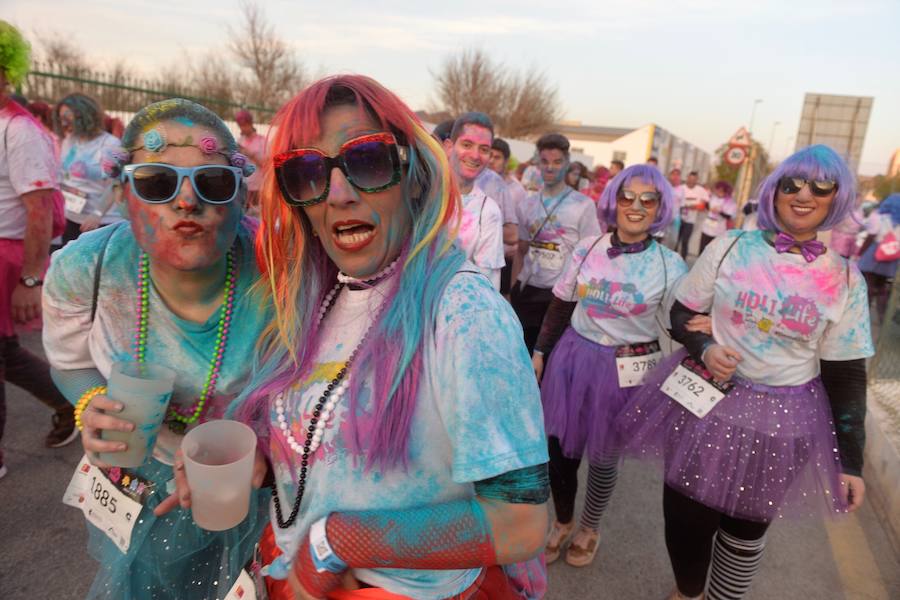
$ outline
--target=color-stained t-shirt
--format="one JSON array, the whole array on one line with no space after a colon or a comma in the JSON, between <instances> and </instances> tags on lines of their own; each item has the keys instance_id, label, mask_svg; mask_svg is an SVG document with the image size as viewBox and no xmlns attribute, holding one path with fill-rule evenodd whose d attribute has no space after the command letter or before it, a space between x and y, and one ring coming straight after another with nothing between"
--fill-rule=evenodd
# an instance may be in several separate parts
<instances>
[{"instance_id":1,"label":"color-stained t-shirt","mask_svg":"<svg viewBox=\"0 0 900 600\"><path fill-rule=\"evenodd\" d=\"M658 316L663 326L668 327L669 303L678 282L687 272L687 266L679 255L655 241L641 252L609 257L607 251L611 246L612 233L601 236L591 236L580 241L568 261L564 272L553 288L554 295L564 301L577 301L571 320L572 327L583 337L602 345L613 346L653 341L659 338Z\"/></svg>"},{"instance_id":2,"label":"color-stained t-shirt","mask_svg":"<svg viewBox=\"0 0 900 600\"><path fill-rule=\"evenodd\" d=\"M737 212L737 203L730 197L721 197L713 194L709 200L708 211L701 227L702 233L712 237L718 237L727 231L728 227L728 219L733 218Z\"/></svg>"},{"instance_id":3,"label":"color-stained t-shirt","mask_svg":"<svg viewBox=\"0 0 900 600\"><path fill-rule=\"evenodd\" d=\"M101 212L101 205L104 196L114 183L106 177L100 166L104 151L114 149L120 146L120 141L109 133L102 132L96 137L89 140L76 139L75 135L70 135L63 140L61 147L61 188L66 199L66 218L74 222L83 223L89 215L99 216ZM123 219L116 205L112 205L100 221L104 224L113 223Z\"/></svg>"},{"instance_id":4,"label":"color-stained t-shirt","mask_svg":"<svg viewBox=\"0 0 900 600\"><path fill-rule=\"evenodd\" d=\"M24 115L17 115L8 109L0 110L0 238L20 240L24 238L26 227L26 208L20 196L33 191L58 188L57 178L58 162L54 147L48 134L30 118ZM52 215L48 213L47 218L52 220Z\"/></svg>"},{"instance_id":5,"label":"color-stained t-shirt","mask_svg":"<svg viewBox=\"0 0 900 600\"><path fill-rule=\"evenodd\" d=\"M580 239L601 233L596 211L596 206L590 198L567 187L558 195L548 198L541 192L535 192L528 195L518 206L519 240L530 244L518 279L522 284L547 289L552 288L561 274L566 260Z\"/></svg>"},{"instance_id":6,"label":"color-stained t-shirt","mask_svg":"<svg viewBox=\"0 0 900 600\"><path fill-rule=\"evenodd\" d=\"M714 340L738 351L743 356L737 367L737 375L754 382L777 386L801 385L819 374L819 359L838 361L865 358L874 355L870 326L866 285L858 269L832 250L809 263L801 255L787 252L779 254L767 240L768 233L758 230L749 232L731 231L710 243L678 288L676 298L691 310L711 313Z\"/></svg>"},{"instance_id":7,"label":"color-stained t-shirt","mask_svg":"<svg viewBox=\"0 0 900 600\"><path fill-rule=\"evenodd\" d=\"M684 223L692 224L696 223L698 212L704 211L710 196L708 191L705 188L698 184L692 188L684 184L681 187L681 217Z\"/></svg>"},{"instance_id":8,"label":"color-stained t-shirt","mask_svg":"<svg viewBox=\"0 0 900 600\"><path fill-rule=\"evenodd\" d=\"M112 362L135 359L133 341L137 315L139 249L128 222L124 222L84 234L53 255L51 267L46 277L43 296L44 348L51 366L59 370L96 369L108 379ZM146 344L146 362L170 367L177 373L171 404L186 407L194 405L206 380L216 341L219 311L215 311L204 324L188 321L173 314L151 284L149 291L148 337ZM239 394L247 383L257 340L269 320L256 299L249 295L249 289L258 276L251 232L241 225L235 244L237 278L231 328L216 387L216 392L200 421L220 417L231 400ZM162 426L153 457L170 464L182 438ZM94 275L99 254L108 237L98 293L96 317L91 321Z\"/></svg>"},{"instance_id":9,"label":"color-stained t-shirt","mask_svg":"<svg viewBox=\"0 0 900 600\"><path fill-rule=\"evenodd\" d=\"M517 319L509 305L480 274L460 272L451 279L440 300L433 336L426 338L418 399L411 426L406 467L365 469L365 456L355 455L348 415L349 392L342 397L327 423L321 444L312 455L302 504L296 523L290 529L275 528L276 541L287 556L293 556L311 524L331 512L409 508L474 497L473 482L548 461L539 393ZM304 441L313 408L324 390L359 343L377 313L384 292L378 286L362 290L342 289L326 316L313 367L285 395L284 406L292 437ZM360 580L398 594L424 600L448 598L471 586L480 569L434 570L358 569L353 574ZM294 502L301 457L285 442L273 400L269 402L272 458L282 509L287 515ZM347 377L368 377L361 389L356 416L360 445L367 448L373 427L370 377L351 367Z\"/></svg>"},{"instance_id":10,"label":"color-stained t-shirt","mask_svg":"<svg viewBox=\"0 0 900 600\"><path fill-rule=\"evenodd\" d=\"M500 285L500 271L505 263L503 245L502 214L496 202L476 186L471 192L462 197L462 212L457 241L460 248L479 271L486 275L498 290Z\"/></svg>"}]
</instances>

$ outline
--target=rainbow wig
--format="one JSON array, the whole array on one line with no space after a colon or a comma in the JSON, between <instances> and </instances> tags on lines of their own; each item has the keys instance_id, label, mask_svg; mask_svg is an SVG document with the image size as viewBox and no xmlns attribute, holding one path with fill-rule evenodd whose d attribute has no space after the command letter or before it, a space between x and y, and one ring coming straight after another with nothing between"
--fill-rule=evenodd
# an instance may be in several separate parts
<instances>
[{"instance_id":1,"label":"rainbow wig","mask_svg":"<svg viewBox=\"0 0 900 600\"><path fill-rule=\"evenodd\" d=\"M817 229L826 231L839 223L853 210L856 199L856 182L845 161L830 147L823 145L813 145L800 150L783 161L761 184L758 191L759 205L758 225L761 230L780 231L781 227L777 220L774 205L779 180L783 177L801 177L808 180L822 180L829 179L837 182L838 190L832 201L828 215Z\"/></svg>"},{"instance_id":2,"label":"rainbow wig","mask_svg":"<svg viewBox=\"0 0 900 600\"><path fill-rule=\"evenodd\" d=\"M19 86L24 80L30 68L31 47L18 30L6 21L0 20L0 68L9 82L14 86Z\"/></svg>"},{"instance_id":3,"label":"rainbow wig","mask_svg":"<svg viewBox=\"0 0 900 600\"><path fill-rule=\"evenodd\" d=\"M673 206L674 202L674 195L670 184L656 166L645 164L637 164L627 168L622 171L608 183L600 197L597 208L598 217L601 221L612 225L616 224L616 199L620 190L633 179L638 178L646 184L653 185L661 195L660 204L654 221L651 225L649 231L651 235L663 232L672 221L674 214Z\"/></svg>"},{"instance_id":4,"label":"rainbow wig","mask_svg":"<svg viewBox=\"0 0 900 600\"><path fill-rule=\"evenodd\" d=\"M351 430L350 451L365 458L366 468L406 465L409 436L423 370L423 349L435 325L439 302L446 285L462 265L465 256L451 244L461 211L460 197L450 171L445 152L406 105L397 96L372 79L357 74L327 77L306 88L280 109L274 119L270 157L294 148L309 147L320 137L322 116L331 106L355 105L409 149L409 163L402 180L404 203L411 216L411 231L401 250L399 275L389 279L384 306L358 353L350 379L348 420ZM303 379L311 371L319 341L318 311L327 293L336 285L337 268L322 247L302 209L289 206L281 197L270 158L266 166L261 195L261 226L257 241L257 258L263 277L261 284L276 317L262 337L249 391L234 401L228 412L247 422L268 418L268 397ZM362 383L373 380L369 408L375 427L369 438L362 441L356 418ZM280 435L277 439L290 452Z\"/></svg>"}]
</instances>

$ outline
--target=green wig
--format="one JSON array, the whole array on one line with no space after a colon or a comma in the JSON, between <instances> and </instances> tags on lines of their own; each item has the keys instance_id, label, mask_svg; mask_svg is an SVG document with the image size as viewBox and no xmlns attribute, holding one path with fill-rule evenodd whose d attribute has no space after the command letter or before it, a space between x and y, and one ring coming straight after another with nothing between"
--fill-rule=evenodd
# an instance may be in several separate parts
<instances>
[{"instance_id":1,"label":"green wig","mask_svg":"<svg viewBox=\"0 0 900 600\"><path fill-rule=\"evenodd\" d=\"M5 74L7 80L15 86L21 85L30 68L30 56L31 50L30 46L17 29L5 21L0 20L0 68Z\"/></svg>"}]
</instances>

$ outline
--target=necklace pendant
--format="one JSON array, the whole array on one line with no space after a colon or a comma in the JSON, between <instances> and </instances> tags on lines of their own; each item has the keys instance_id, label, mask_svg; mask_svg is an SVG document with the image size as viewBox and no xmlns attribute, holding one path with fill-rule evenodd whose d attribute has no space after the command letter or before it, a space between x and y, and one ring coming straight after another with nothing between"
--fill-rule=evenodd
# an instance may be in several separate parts
<instances>
[{"instance_id":1,"label":"necklace pendant","mask_svg":"<svg viewBox=\"0 0 900 600\"><path fill-rule=\"evenodd\" d=\"M184 435L186 430L186 424L180 421L172 419L174 420L168 420L167 424L168 428L174 433L178 435Z\"/></svg>"}]
</instances>

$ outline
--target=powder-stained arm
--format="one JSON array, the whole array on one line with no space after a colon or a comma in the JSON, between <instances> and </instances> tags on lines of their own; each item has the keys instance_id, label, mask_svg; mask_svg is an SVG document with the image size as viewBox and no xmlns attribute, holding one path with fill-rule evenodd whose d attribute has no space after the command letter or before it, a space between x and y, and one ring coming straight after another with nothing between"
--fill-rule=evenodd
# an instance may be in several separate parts
<instances>
[{"instance_id":1,"label":"powder-stained arm","mask_svg":"<svg viewBox=\"0 0 900 600\"><path fill-rule=\"evenodd\" d=\"M476 484L480 497L403 510L381 510L331 513L326 522L326 538L335 553L349 568L466 569L518 562L530 558L543 547L547 523L546 502L549 492L546 464L517 470ZM317 597L338 585L340 574L316 572L308 539L298 553L293 573L305 590Z\"/></svg>"}]
</instances>

